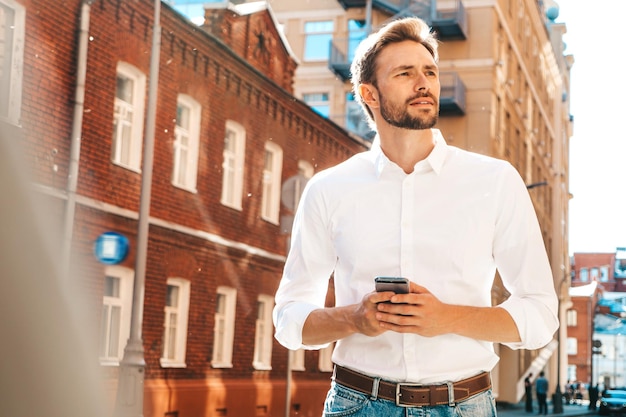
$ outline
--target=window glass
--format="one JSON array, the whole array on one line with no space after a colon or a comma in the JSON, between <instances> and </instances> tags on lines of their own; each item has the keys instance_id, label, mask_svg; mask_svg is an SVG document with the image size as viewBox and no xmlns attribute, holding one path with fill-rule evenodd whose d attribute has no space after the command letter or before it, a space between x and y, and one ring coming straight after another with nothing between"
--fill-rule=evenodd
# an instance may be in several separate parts
<instances>
[{"instance_id":1,"label":"window glass","mask_svg":"<svg viewBox=\"0 0 626 417\"><path fill-rule=\"evenodd\" d=\"M194 100L190 97L185 95L180 95L178 99L176 120L175 125L174 155L172 181L173 185L187 190L192 192L196 191L200 128L201 106Z\"/></svg>"},{"instance_id":2,"label":"window glass","mask_svg":"<svg viewBox=\"0 0 626 417\"><path fill-rule=\"evenodd\" d=\"M580 281L584 282L588 282L589 280L589 272L587 268L581 268L580 271Z\"/></svg>"},{"instance_id":3,"label":"window glass","mask_svg":"<svg viewBox=\"0 0 626 417\"><path fill-rule=\"evenodd\" d=\"M330 53L330 45L332 40L333 28L333 21L316 21L314 22L305 22L304 29L305 33L305 37L304 60L328 60Z\"/></svg>"},{"instance_id":4,"label":"window glass","mask_svg":"<svg viewBox=\"0 0 626 417\"><path fill-rule=\"evenodd\" d=\"M303 94L303 100L316 112L324 117L328 118L330 113L329 93L307 93Z\"/></svg>"},{"instance_id":5,"label":"window glass","mask_svg":"<svg viewBox=\"0 0 626 417\"><path fill-rule=\"evenodd\" d=\"M0 119L15 124L19 123L21 108L23 61L25 22L25 8L11 0L8 5L6 2L0 2Z\"/></svg>"},{"instance_id":6,"label":"window glass","mask_svg":"<svg viewBox=\"0 0 626 417\"><path fill-rule=\"evenodd\" d=\"M238 210L242 209L243 180L244 174L245 149L246 133L244 128L239 124L231 120L226 122L224 137L223 162L222 165L222 188L221 203L227 206Z\"/></svg>"},{"instance_id":7,"label":"window glass","mask_svg":"<svg viewBox=\"0 0 626 417\"><path fill-rule=\"evenodd\" d=\"M117 365L122 358L126 344L130 335L130 328L134 271L128 268L117 266L108 266L105 271L100 325L99 350L99 357L102 365Z\"/></svg>"},{"instance_id":8,"label":"window glass","mask_svg":"<svg viewBox=\"0 0 626 417\"><path fill-rule=\"evenodd\" d=\"M166 367L184 367L185 365L189 305L190 291L190 281L180 278L168 278L167 283L166 296L164 310L164 317L162 347L161 366Z\"/></svg>"}]
</instances>

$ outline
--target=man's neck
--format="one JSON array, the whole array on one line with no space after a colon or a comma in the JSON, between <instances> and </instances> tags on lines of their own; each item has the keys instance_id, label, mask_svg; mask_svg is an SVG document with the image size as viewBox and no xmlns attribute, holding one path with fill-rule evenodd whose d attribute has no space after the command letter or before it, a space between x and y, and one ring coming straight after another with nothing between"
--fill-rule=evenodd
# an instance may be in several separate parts
<instances>
[{"instance_id":1,"label":"man's neck","mask_svg":"<svg viewBox=\"0 0 626 417\"><path fill-rule=\"evenodd\" d=\"M379 133L381 149L390 160L398 165L408 174L413 172L415 164L427 158L433 149L435 144L432 129L416 130L392 128Z\"/></svg>"}]
</instances>

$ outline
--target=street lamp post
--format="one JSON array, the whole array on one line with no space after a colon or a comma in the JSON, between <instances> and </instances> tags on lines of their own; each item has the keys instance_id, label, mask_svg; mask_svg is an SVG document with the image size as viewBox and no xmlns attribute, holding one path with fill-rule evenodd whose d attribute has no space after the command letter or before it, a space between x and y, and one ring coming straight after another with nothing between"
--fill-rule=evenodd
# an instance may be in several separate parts
<instances>
[{"instance_id":1,"label":"street lamp post","mask_svg":"<svg viewBox=\"0 0 626 417\"><path fill-rule=\"evenodd\" d=\"M143 417L143 403L145 363L142 332L144 293L146 269L151 189L154 154L154 143L159 66L161 34L160 18L161 0L154 0L154 19L150 71L148 103L144 141L144 148L140 202L137 238L137 249L131 318L130 336L124 351L124 356L120 363L115 413L115 417Z\"/></svg>"},{"instance_id":2,"label":"street lamp post","mask_svg":"<svg viewBox=\"0 0 626 417\"><path fill-rule=\"evenodd\" d=\"M553 414L563 414L563 397L561 389L561 352L562 348L561 341L561 329L563 324L561 320L561 313L563 297L562 290L563 285L569 277L565 274L561 280L558 287L558 312L560 323L557 332L557 372L555 392L552 399L553 405Z\"/></svg>"}]
</instances>

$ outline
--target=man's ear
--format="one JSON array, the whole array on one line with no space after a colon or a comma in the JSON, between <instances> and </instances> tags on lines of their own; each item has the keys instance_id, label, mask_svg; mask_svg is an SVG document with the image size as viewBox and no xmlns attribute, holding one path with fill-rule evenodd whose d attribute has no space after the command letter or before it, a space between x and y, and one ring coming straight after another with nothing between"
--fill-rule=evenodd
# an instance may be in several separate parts
<instances>
[{"instance_id":1,"label":"man's ear","mask_svg":"<svg viewBox=\"0 0 626 417\"><path fill-rule=\"evenodd\" d=\"M371 108L378 108L379 106L378 94L377 90L373 85L369 84L360 84L358 88L359 93L363 102L364 103Z\"/></svg>"}]
</instances>

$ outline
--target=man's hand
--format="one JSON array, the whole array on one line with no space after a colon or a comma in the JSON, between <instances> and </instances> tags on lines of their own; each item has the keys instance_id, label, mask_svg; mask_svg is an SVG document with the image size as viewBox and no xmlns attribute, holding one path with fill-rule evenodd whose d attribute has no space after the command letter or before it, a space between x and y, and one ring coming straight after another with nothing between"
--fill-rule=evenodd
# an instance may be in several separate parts
<instances>
[{"instance_id":1,"label":"man's hand","mask_svg":"<svg viewBox=\"0 0 626 417\"><path fill-rule=\"evenodd\" d=\"M381 327L380 322L377 317L379 304L390 299L394 294L389 292L383 293L372 292L365 295L360 303L339 307L324 308L312 311L305 322L303 329L303 344L316 345L332 342L356 333L372 337L379 335L390 329Z\"/></svg>"},{"instance_id":2,"label":"man's hand","mask_svg":"<svg viewBox=\"0 0 626 417\"><path fill-rule=\"evenodd\" d=\"M430 337L448 333L458 319L455 314L454 306L443 303L426 288L410 282L410 294L395 294L391 296L388 303L380 303L376 306L378 310L376 317L382 328L402 333L415 333L423 336Z\"/></svg>"},{"instance_id":3,"label":"man's hand","mask_svg":"<svg viewBox=\"0 0 626 417\"><path fill-rule=\"evenodd\" d=\"M410 294L402 294L380 293L387 294L390 303L378 303L376 319L380 321L380 326L384 329L404 333L413 333L427 337L431 337L451 333L479 340L504 343L519 342L520 338L516 325L507 311L499 307L478 307L443 303L426 288L411 282Z\"/></svg>"}]
</instances>

